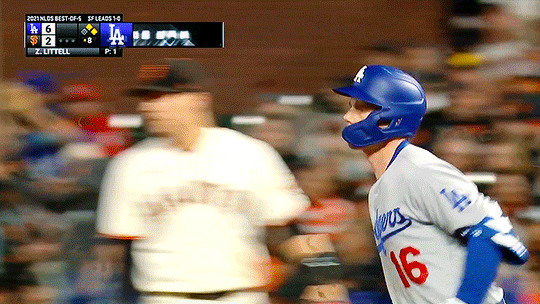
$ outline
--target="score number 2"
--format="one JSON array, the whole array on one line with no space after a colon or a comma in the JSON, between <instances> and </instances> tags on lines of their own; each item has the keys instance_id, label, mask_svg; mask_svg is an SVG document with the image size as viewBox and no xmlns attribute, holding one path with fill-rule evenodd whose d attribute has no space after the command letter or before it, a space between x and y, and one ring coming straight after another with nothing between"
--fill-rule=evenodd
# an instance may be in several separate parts
<instances>
[{"instance_id":1,"label":"score number 2","mask_svg":"<svg viewBox=\"0 0 540 304\"><path fill-rule=\"evenodd\" d=\"M398 259L393 251L390 254L391 260L394 265L403 284L406 288L410 287L409 280L418 285L422 284L426 281L429 274L428 270L426 265L421 263L417 261L407 261L407 257L410 253L414 256L420 255L420 252L418 249L409 246L400 250L399 255L399 261ZM414 271L416 269L419 271Z\"/></svg>"}]
</instances>

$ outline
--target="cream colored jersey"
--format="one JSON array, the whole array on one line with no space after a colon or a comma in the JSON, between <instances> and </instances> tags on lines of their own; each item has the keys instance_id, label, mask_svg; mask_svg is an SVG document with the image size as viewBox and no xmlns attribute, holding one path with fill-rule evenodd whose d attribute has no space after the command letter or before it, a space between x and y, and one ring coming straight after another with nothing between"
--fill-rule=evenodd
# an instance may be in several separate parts
<instances>
[{"instance_id":1,"label":"cream colored jersey","mask_svg":"<svg viewBox=\"0 0 540 304\"><path fill-rule=\"evenodd\" d=\"M453 235L458 229L478 224L487 216L498 218L502 216L502 211L497 203L479 192L475 184L467 179L459 170L425 150L409 144L402 149L387 169L369 191L369 207L376 240L389 292L394 304L417 304L442 303L447 299L455 297L463 276L466 254L466 247L460 244ZM492 284L483 303L488 304L499 303L504 295L502 289Z\"/></svg>"},{"instance_id":2,"label":"cream colored jersey","mask_svg":"<svg viewBox=\"0 0 540 304\"><path fill-rule=\"evenodd\" d=\"M189 292L211 292L264 286L266 266L269 256L264 241L264 226L285 224L309 207L309 201L296 184L293 176L277 152L267 144L229 129L219 128L204 128L194 151L186 152L170 146L162 139L150 138L119 154L111 163L106 173L102 187L97 216L97 231L108 236L136 239L132 247L133 266L132 275L134 286L138 291Z\"/></svg>"}]
</instances>

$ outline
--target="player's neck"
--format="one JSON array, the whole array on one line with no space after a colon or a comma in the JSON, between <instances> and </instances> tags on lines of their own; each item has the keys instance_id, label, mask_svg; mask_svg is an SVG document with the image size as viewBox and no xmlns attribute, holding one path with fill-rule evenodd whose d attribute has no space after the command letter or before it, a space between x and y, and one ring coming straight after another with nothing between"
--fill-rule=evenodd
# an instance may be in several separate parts
<instances>
[{"instance_id":1,"label":"player's neck","mask_svg":"<svg viewBox=\"0 0 540 304\"><path fill-rule=\"evenodd\" d=\"M402 138L395 139L382 143L370 146L363 149L364 153L366 153L368 160L371 164L373 168L376 179L379 179L385 171L393 156L397 148L405 139Z\"/></svg>"},{"instance_id":2,"label":"player's neck","mask_svg":"<svg viewBox=\"0 0 540 304\"><path fill-rule=\"evenodd\" d=\"M202 134L203 128L207 128L214 127L214 125L208 123L203 126L192 126L188 128L184 128L180 130L178 135L172 138L171 146L177 147L185 151L194 151L199 141Z\"/></svg>"},{"instance_id":3,"label":"player's neck","mask_svg":"<svg viewBox=\"0 0 540 304\"><path fill-rule=\"evenodd\" d=\"M171 144L173 145L171 146L177 147L183 150L184 151L193 151L195 147L195 146L199 139L201 134L201 129L199 128L194 128L192 129L183 131L181 136L176 136L173 140Z\"/></svg>"}]
</instances>

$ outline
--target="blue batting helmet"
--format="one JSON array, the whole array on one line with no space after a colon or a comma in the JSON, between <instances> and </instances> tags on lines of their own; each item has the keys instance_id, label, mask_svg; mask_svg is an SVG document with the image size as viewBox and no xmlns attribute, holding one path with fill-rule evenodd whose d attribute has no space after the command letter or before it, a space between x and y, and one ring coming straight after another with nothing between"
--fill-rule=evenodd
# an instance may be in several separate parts
<instances>
[{"instance_id":1,"label":"blue batting helmet","mask_svg":"<svg viewBox=\"0 0 540 304\"><path fill-rule=\"evenodd\" d=\"M363 66L355 77L352 85L333 89L336 93L366 102L381 108L374 111L365 119L349 126L345 127L342 133L343 138L351 145L357 147L363 147L395 138L414 136L420 124L427 107L425 95L423 88L412 76L394 67L378 65Z\"/></svg>"}]
</instances>

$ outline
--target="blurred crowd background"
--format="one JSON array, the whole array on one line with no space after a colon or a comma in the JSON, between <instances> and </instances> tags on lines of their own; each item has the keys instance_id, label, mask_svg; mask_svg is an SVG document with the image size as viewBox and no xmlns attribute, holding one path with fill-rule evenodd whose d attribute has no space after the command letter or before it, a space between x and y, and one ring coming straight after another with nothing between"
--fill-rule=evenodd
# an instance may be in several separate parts
<instances>
[{"instance_id":1,"label":"blurred crowd background","mask_svg":"<svg viewBox=\"0 0 540 304\"><path fill-rule=\"evenodd\" d=\"M282 155L313 204L292 226L271 233L270 250L294 231L298 233L328 233L342 264L339 282L349 289L351 303L384 303L385 287L372 234L366 196L375 178L363 154L349 149L340 136L348 101L330 91L332 87L346 85L363 64L384 64L401 68L416 77L427 91L428 113L413 143L432 151L472 177L481 189L500 203L531 251L531 261L522 268L501 267L498 282L505 288L507 303L540 303L540 3L534 0L482 1L465 0L357 1L153 1L94 1L87 3L60 0L1 2L0 165L0 230L1 240L0 303L132 303L135 297L126 278L126 248L95 237L94 220L102 174L110 158L144 138L144 126L135 111L138 99L122 97L120 92L134 83L139 64L161 57L189 57L198 60L210 70L219 126L235 129L270 143ZM225 49L126 49L123 58L25 58L23 46L24 15L28 13L124 13L124 21L225 21ZM300 277L282 275L271 288L275 302L299 300L304 286ZM276 273L287 273L286 264L276 260Z\"/></svg>"}]
</instances>

